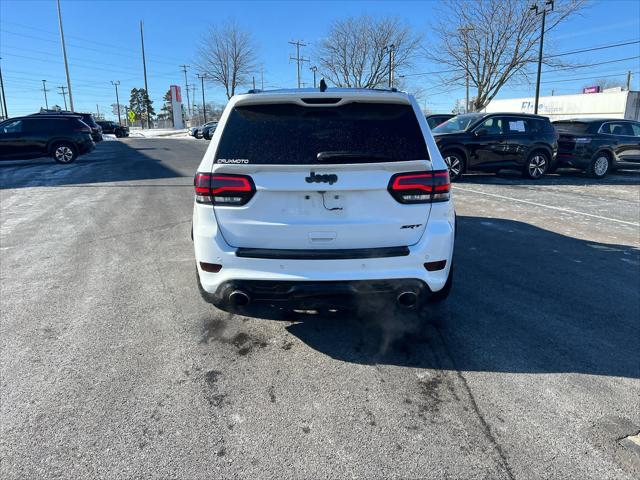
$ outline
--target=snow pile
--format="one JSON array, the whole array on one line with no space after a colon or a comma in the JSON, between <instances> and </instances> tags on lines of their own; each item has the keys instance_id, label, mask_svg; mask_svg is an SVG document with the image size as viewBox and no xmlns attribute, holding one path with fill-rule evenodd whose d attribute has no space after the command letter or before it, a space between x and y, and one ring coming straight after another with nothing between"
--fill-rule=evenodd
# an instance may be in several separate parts
<instances>
[{"instance_id":1,"label":"snow pile","mask_svg":"<svg viewBox=\"0 0 640 480\"><path fill-rule=\"evenodd\" d=\"M189 137L187 129L131 129L129 137L146 138L158 138L162 137L181 138Z\"/></svg>"}]
</instances>

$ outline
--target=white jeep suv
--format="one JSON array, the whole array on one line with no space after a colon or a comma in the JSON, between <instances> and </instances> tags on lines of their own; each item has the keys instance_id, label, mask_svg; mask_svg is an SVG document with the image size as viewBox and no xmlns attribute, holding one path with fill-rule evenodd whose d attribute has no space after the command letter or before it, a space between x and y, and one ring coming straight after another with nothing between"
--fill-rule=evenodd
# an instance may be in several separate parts
<instances>
[{"instance_id":1,"label":"white jeep suv","mask_svg":"<svg viewBox=\"0 0 640 480\"><path fill-rule=\"evenodd\" d=\"M388 297L403 307L418 309L430 301L444 300L451 289L455 223L448 171L429 130L425 117L412 96L391 90L331 89L321 92L314 90L293 90L251 93L235 96L228 102L195 177L195 200L193 214L193 236L199 286L204 298L222 309L234 311L250 303L261 303L288 309L342 308L367 296Z\"/></svg>"}]
</instances>

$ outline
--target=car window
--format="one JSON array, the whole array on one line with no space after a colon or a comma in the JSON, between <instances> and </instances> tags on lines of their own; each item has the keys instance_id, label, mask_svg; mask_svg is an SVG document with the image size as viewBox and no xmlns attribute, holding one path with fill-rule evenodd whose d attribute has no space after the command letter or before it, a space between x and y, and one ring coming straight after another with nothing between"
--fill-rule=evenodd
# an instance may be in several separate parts
<instances>
[{"instance_id":1,"label":"car window","mask_svg":"<svg viewBox=\"0 0 640 480\"><path fill-rule=\"evenodd\" d=\"M434 133L449 133L465 131L471 124L481 118L482 114L462 114L454 117L435 127L433 130Z\"/></svg>"},{"instance_id":2,"label":"car window","mask_svg":"<svg viewBox=\"0 0 640 480\"><path fill-rule=\"evenodd\" d=\"M550 122L539 119L532 118L526 120L527 126L529 131L533 133L541 133L554 130L550 123Z\"/></svg>"},{"instance_id":3,"label":"car window","mask_svg":"<svg viewBox=\"0 0 640 480\"><path fill-rule=\"evenodd\" d=\"M631 126L632 131L634 136L639 137L640 137L640 124L632 123Z\"/></svg>"},{"instance_id":4,"label":"car window","mask_svg":"<svg viewBox=\"0 0 640 480\"><path fill-rule=\"evenodd\" d=\"M29 119L23 121L23 132L28 133L49 133L52 129L52 124L56 120L42 119Z\"/></svg>"},{"instance_id":5,"label":"car window","mask_svg":"<svg viewBox=\"0 0 640 480\"><path fill-rule=\"evenodd\" d=\"M354 102L334 107L309 107L293 104L268 104L234 107L224 127L216 155L216 163L227 163L231 160L254 164L317 164L319 153L326 154L324 163L346 163L363 161L367 162L422 159L429 159L423 135L413 109L410 105L385 103L378 104Z\"/></svg>"},{"instance_id":6,"label":"car window","mask_svg":"<svg viewBox=\"0 0 640 480\"><path fill-rule=\"evenodd\" d=\"M525 120L521 118L509 118L505 120L507 125L508 125L508 129L509 133L527 133L528 129Z\"/></svg>"},{"instance_id":7,"label":"car window","mask_svg":"<svg viewBox=\"0 0 640 480\"><path fill-rule=\"evenodd\" d=\"M558 121L553 123L553 126L559 131L565 132L573 134L583 134L588 133L590 128L591 124L587 122L567 121Z\"/></svg>"},{"instance_id":8,"label":"car window","mask_svg":"<svg viewBox=\"0 0 640 480\"><path fill-rule=\"evenodd\" d=\"M629 124L625 122L609 122L602 125L601 129L601 133L611 134L614 135L633 136L633 132Z\"/></svg>"},{"instance_id":9,"label":"car window","mask_svg":"<svg viewBox=\"0 0 640 480\"><path fill-rule=\"evenodd\" d=\"M23 123L20 119L15 121L6 123L2 126L0 133L22 133Z\"/></svg>"},{"instance_id":10,"label":"car window","mask_svg":"<svg viewBox=\"0 0 640 480\"><path fill-rule=\"evenodd\" d=\"M492 135L500 135L505 133L505 119L502 117L491 117L480 124L475 130L482 129L487 130L487 134Z\"/></svg>"}]
</instances>

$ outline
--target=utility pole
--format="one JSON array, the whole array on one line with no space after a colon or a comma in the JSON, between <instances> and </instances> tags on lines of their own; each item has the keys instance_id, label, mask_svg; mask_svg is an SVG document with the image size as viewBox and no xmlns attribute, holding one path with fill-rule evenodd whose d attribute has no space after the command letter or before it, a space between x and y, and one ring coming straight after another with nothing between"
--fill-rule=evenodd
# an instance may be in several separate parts
<instances>
[{"instance_id":1,"label":"utility pole","mask_svg":"<svg viewBox=\"0 0 640 480\"><path fill-rule=\"evenodd\" d=\"M191 117L191 109L189 97L189 86L187 78L187 69L190 65L179 65L181 66L184 73L185 81L185 86L187 98L188 115Z\"/></svg>"},{"instance_id":2,"label":"utility pole","mask_svg":"<svg viewBox=\"0 0 640 480\"><path fill-rule=\"evenodd\" d=\"M300 41L289 41L288 43L296 46L296 57L291 57L290 55L290 60L295 60L297 64L297 87L300 88L301 86L301 66L305 61L309 63L309 59L305 59L304 57L300 57L300 47L308 46Z\"/></svg>"},{"instance_id":3,"label":"utility pole","mask_svg":"<svg viewBox=\"0 0 640 480\"><path fill-rule=\"evenodd\" d=\"M120 126L121 124L121 117L119 100L118 89L119 84L120 86L120 82L119 80L117 81L111 81L111 84L115 87L117 111L119 123Z\"/></svg>"},{"instance_id":4,"label":"utility pole","mask_svg":"<svg viewBox=\"0 0 640 480\"><path fill-rule=\"evenodd\" d=\"M261 66L261 72L260 70L261 76L261 90L264 91L264 79L263 70L263 66Z\"/></svg>"},{"instance_id":5,"label":"utility pole","mask_svg":"<svg viewBox=\"0 0 640 480\"><path fill-rule=\"evenodd\" d=\"M58 92L63 96L64 100L65 111L67 110L66 91L65 92L66 87L64 86L59 86L57 87L60 91Z\"/></svg>"},{"instance_id":6,"label":"utility pole","mask_svg":"<svg viewBox=\"0 0 640 480\"><path fill-rule=\"evenodd\" d=\"M0 89L2 98L3 114L3 118L9 118L8 113L6 101L6 97L4 87L1 69L1 65L0 67Z\"/></svg>"},{"instance_id":7,"label":"utility pole","mask_svg":"<svg viewBox=\"0 0 640 480\"><path fill-rule=\"evenodd\" d=\"M47 91L48 91L46 88L46 80L42 80L43 85L43 89L45 101L45 106L46 110L48 110L48 106Z\"/></svg>"},{"instance_id":8,"label":"utility pole","mask_svg":"<svg viewBox=\"0 0 640 480\"><path fill-rule=\"evenodd\" d=\"M147 128L150 128L149 103L149 93L147 79L146 63L145 54L144 43L143 26L143 22L141 19L140 24L141 41L142 53L143 69L144 73L144 78L146 97L145 102L147 122Z\"/></svg>"},{"instance_id":9,"label":"utility pole","mask_svg":"<svg viewBox=\"0 0 640 480\"><path fill-rule=\"evenodd\" d=\"M464 40L465 62L465 70L466 90L465 113L469 113L469 58L468 37L468 33L474 29L468 26L458 29L463 34Z\"/></svg>"},{"instance_id":10,"label":"utility pole","mask_svg":"<svg viewBox=\"0 0 640 480\"><path fill-rule=\"evenodd\" d=\"M97 116L100 117L99 106L97 103L96 106Z\"/></svg>"},{"instance_id":11,"label":"utility pole","mask_svg":"<svg viewBox=\"0 0 640 480\"><path fill-rule=\"evenodd\" d=\"M202 98L203 117L204 119L203 123L207 123L206 111L205 96L204 83L204 79L208 77L207 76L206 74L199 75L201 74L197 74L197 78L201 80ZM255 77L254 79L254 89L255 87Z\"/></svg>"},{"instance_id":12,"label":"utility pole","mask_svg":"<svg viewBox=\"0 0 640 480\"><path fill-rule=\"evenodd\" d=\"M253 81L253 88L254 92L256 90L255 75L252 77Z\"/></svg>"},{"instance_id":13,"label":"utility pole","mask_svg":"<svg viewBox=\"0 0 640 480\"><path fill-rule=\"evenodd\" d=\"M535 11L535 15L542 15L542 20L540 42L539 48L538 65L536 86L534 110L534 114L538 114L539 95L541 75L541 71L545 26L546 14L554 10L554 0L545 0L543 7L539 8L539 4L535 4L530 7L530 11ZM547 9L548 5L551 8Z\"/></svg>"},{"instance_id":14,"label":"utility pole","mask_svg":"<svg viewBox=\"0 0 640 480\"><path fill-rule=\"evenodd\" d=\"M389 60L388 64L389 71L388 86L390 89L393 87L394 79L394 68L393 63L394 59L394 55L396 47L394 44L392 44L384 48L389 52Z\"/></svg>"},{"instance_id":15,"label":"utility pole","mask_svg":"<svg viewBox=\"0 0 640 480\"><path fill-rule=\"evenodd\" d=\"M310 69L313 73L313 82L314 90L316 87L316 78L317 66L313 65L315 66L310 67Z\"/></svg>"},{"instance_id":16,"label":"utility pole","mask_svg":"<svg viewBox=\"0 0 640 480\"><path fill-rule=\"evenodd\" d=\"M61 15L61 11L60 0L57 0L57 5L59 22L59 26L65 66L67 85L69 96L71 110L73 113L74 109L70 77L67 58L65 41L64 37L62 20Z\"/></svg>"},{"instance_id":17,"label":"utility pole","mask_svg":"<svg viewBox=\"0 0 640 480\"><path fill-rule=\"evenodd\" d=\"M194 84L190 84L189 86L191 90L192 94L191 95L192 101L191 110L194 116L196 115L196 106L195 99L196 85Z\"/></svg>"},{"instance_id":18,"label":"utility pole","mask_svg":"<svg viewBox=\"0 0 640 480\"><path fill-rule=\"evenodd\" d=\"M627 91L630 91L631 86L632 72L630 71L629 70L627 74L626 87Z\"/></svg>"}]
</instances>

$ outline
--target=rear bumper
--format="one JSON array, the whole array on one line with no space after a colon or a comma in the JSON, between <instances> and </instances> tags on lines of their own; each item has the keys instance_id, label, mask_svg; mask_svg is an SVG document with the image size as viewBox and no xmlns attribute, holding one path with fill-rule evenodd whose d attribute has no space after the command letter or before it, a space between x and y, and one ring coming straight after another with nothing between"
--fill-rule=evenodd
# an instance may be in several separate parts
<instances>
[{"instance_id":1,"label":"rear bumper","mask_svg":"<svg viewBox=\"0 0 640 480\"><path fill-rule=\"evenodd\" d=\"M417 244L408 246L408 255L368 258L328 259L251 258L237 256L237 249L228 245L219 232L212 209L196 205L194 212L194 226L193 233L196 260L201 287L207 293L217 295L221 286L247 281L276 282L303 282L307 290L310 284L315 284L319 293L327 286L326 282L389 281L420 281L432 293L444 288L450 269L454 245L455 225L455 215L452 203L434 204L424 235ZM223 265L218 273L205 272L200 267L200 262ZM445 268L434 271L426 270L424 263L446 260Z\"/></svg>"},{"instance_id":2,"label":"rear bumper","mask_svg":"<svg viewBox=\"0 0 640 480\"><path fill-rule=\"evenodd\" d=\"M591 152L558 152L556 159L556 164L558 167L567 166L575 168L583 169L588 167L591 161L592 157Z\"/></svg>"},{"instance_id":3,"label":"rear bumper","mask_svg":"<svg viewBox=\"0 0 640 480\"><path fill-rule=\"evenodd\" d=\"M326 308L337 307L358 307L364 298L379 300L395 300L399 294L405 291L415 292L422 300L426 300L432 292L426 283L420 280L412 279L393 279L388 280L329 281L321 282L297 281L278 281L236 280L224 282L219 286L214 294L203 294L204 299L217 304L225 302L231 292L239 290L247 294L252 304L265 304L285 306L290 308L313 309L321 306Z\"/></svg>"}]
</instances>

